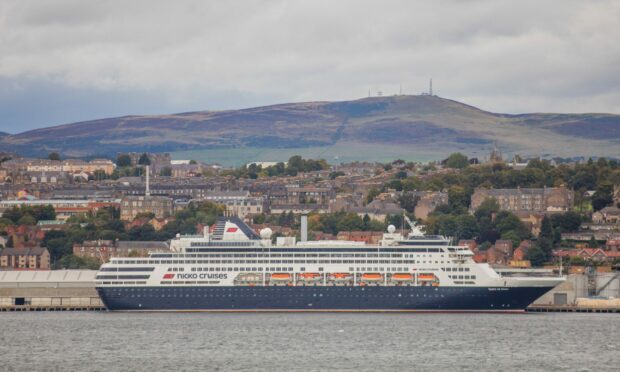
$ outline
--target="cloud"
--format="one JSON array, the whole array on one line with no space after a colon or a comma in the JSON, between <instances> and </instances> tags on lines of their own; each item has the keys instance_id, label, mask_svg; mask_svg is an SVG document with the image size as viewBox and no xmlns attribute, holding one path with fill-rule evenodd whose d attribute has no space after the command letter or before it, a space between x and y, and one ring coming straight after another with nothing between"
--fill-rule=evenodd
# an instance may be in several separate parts
<instances>
[{"instance_id":1,"label":"cloud","mask_svg":"<svg viewBox=\"0 0 620 372\"><path fill-rule=\"evenodd\" d=\"M425 91L429 77L433 76L437 94L498 112L564 111L579 112L602 111L620 113L620 50L614 36L620 34L620 4L614 1L433 1L246 1L242 2L200 1L159 2L145 1L37 1L11 0L0 3L0 79L11 83L2 87L0 129L18 132L26 128L123 113L180 111L240 107L288 101L352 99L367 95L368 90L397 93L401 84L406 93ZM30 104L45 108L35 119L27 110ZM81 106L79 115L60 96L67 102L77 99ZM44 104L53 100L57 105Z\"/></svg>"}]
</instances>

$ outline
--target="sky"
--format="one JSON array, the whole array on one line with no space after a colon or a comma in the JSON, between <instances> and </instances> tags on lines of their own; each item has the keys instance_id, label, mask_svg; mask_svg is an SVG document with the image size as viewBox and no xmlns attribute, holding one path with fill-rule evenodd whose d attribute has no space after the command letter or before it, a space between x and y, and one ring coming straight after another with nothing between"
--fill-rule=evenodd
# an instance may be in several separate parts
<instances>
[{"instance_id":1,"label":"sky","mask_svg":"<svg viewBox=\"0 0 620 372\"><path fill-rule=\"evenodd\" d=\"M0 4L0 131L17 133L36 128L99 118L135 114L158 114L205 110L219 110L301 101L351 100L378 94L418 94L426 90L432 76L435 94L495 112L510 113L543 112L620 112L620 1L462 0L457 1L335 0L158 1L2 0Z\"/></svg>"}]
</instances>

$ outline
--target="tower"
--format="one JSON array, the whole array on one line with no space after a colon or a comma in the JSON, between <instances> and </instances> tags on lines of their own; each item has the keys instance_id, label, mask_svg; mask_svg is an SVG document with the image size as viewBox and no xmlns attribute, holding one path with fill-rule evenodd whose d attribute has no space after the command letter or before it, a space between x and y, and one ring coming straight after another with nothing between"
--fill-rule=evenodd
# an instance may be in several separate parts
<instances>
[{"instance_id":1,"label":"tower","mask_svg":"<svg viewBox=\"0 0 620 372\"><path fill-rule=\"evenodd\" d=\"M433 89L432 78L430 78L429 89L429 95L432 96L433 96Z\"/></svg>"}]
</instances>

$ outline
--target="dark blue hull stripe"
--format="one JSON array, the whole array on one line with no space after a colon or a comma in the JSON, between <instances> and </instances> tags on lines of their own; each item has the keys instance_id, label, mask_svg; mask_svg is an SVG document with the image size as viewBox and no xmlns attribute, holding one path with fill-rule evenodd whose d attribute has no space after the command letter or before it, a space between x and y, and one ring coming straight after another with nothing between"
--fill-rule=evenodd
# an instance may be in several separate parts
<instances>
[{"instance_id":1,"label":"dark blue hull stripe","mask_svg":"<svg viewBox=\"0 0 620 372\"><path fill-rule=\"evenodd\" d=\"M245 311L254 310L288 310L309 311L313 310L354 311L366 310L389 311L516 311L523 310L535 300L553 287L516 287L512 288L462 287L346 287L288 287L284 286L262 287L135 287L113 287L97 288L102 301L109 310L140 310L147 311L170 310L188 311L195 310Z\"/></svg>"}]
</instances>

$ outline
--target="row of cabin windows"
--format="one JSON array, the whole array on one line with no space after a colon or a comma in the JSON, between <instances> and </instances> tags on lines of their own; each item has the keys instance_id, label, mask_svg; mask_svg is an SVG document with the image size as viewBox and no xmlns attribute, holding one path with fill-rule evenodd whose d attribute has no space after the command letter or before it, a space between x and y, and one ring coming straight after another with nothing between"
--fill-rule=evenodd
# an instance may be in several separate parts
<instances>
[{"instance_id":1,"label":"row of cabin windows","mask_svg":"<svg viewBox=\"0 0 620 372\"><path fill-rule=\"evenodd\" d=\"M160 260L150 260L143 263L154 264L387 264L440 264L445 264L447 261L417 260ZM137 264L133 261L113 261L112 264L123 264L127 263L132 264ZM132 270L126 270L129 271L153 271L149 269L140 270L140 268L132 268ZM119 267L118 271L126 271Z\"/></svg>"},{"instance_id":2,"label":"row of cabin windows","mask_svg":"<svg viewBox=\"0 0 620 372\"><path fill-rule=\"evenodd\" d=\"M441 269L443 270L441 271L456 272L469 272L471 268L467 267L446 267Z\"/></svg>"},{"instance_id":3,"label":"row of cabin windows","mask_svg":"<svg viewBox=\"0 0 620 372\"><path fill-rule=\"evenodd\" d=\"M260 257L269 258L304 258L308 257L313 258L367 258L393 258L436 257L434 256L444 257L444 255L424 254L415 254L389 253L382 253L378 254L374 253L328 253L314 254L310 253L306 254L300 253L291 254L283 253L285 254L264 252L265 253L252 253L208 254L154 254L152 258L237 258L256 258Z\"/></svg>"},{"instance_id":4,"label":"row of cabin windows","mask_svg":"<svg viewBox=\"0 0 620 372\"><path fill-rule=\"evenodd\" d=\"M447 276L451 279L464 279L468 280L470 279L475 280L476 278L476 276L474 275L454 275L449 275Z\"/></svg>"}]
</instances>

